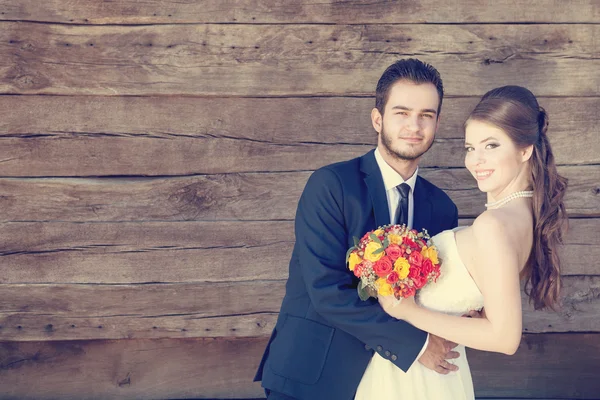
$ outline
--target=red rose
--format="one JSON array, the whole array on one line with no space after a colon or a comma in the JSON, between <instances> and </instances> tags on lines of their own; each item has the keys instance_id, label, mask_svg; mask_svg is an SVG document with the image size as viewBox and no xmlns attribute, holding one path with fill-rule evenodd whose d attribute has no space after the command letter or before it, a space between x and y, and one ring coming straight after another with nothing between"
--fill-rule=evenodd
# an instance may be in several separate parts
<instances>
[{"instance_id":1,"label":"red rose","mask_svg":"<svg viewBox=\"0 0 600 400\"><path fill-rule=\"evenodd\" d=\"M415 266L411 265L409 271L408 277L412 279L414 279L420 277L420 268Z\"/></svg>"},{"instance_id":2,"label":"red rose","mask_svg":"<svg viewBox=\"0 0 600 400\"><path fill-rule=\"evenodd\" d=\"M420 268L422 264L423 260L423 257L421 253L416 251L410 253L408 260L411 265L414 265Z\"/></svg>"},{"instance_id":3,"label":"red rose","mask_svg":"<svg viewBox=\"0 0 600 400\"><path fill-rule=\"evenodd\" d=\"M396 283L399 279L399 276L397 272L396 271L392 271L387 277L387 283L392 284Z\"/></svg>"},{"instance_id":4,"label":"red rose","mask_svg":"<svg viewBox=\"0 0 600 400\"><path fill-rule=\"evenodd\" d=\"M399 246L395 244L391 244L386 248L385 252L387 256L389 256L392 262L395 262L399 257L403 255L403 249Z\"/></svg>"},{"instance_id":5,"label":"red rose","mask_svg":"<svg viewBox=\"0 0 600 400\"><path fill-rule=\"evenodd\" d=\"M424 260L422 263L421 270L422 270L421 274L426 277L428 277L433 270L434 268L433 264L430 259L424 259Z\"/></svg>"},{"instance_id":6,"label":"red rose","mask_svg":"<svg viewBox=\"0 0 600 400\"><path fill-rule=\"evenodd\" d=\"M373 269L374 271L378 276L383 278L387 276L393 269L393 264L389 257L385 256L381 258L374 264Z\"/></svg>"},{"instance_id":7,"label":"red rose","mask_svg":"<svg viewBox=\"0 0 600 400\"><path fill-rule=\"evenodd\" d=\"M421 270L420 268L416 268L411 266L408 277L412 280L416 288L418 289L422 288L425 284L427 280L421 274Z\"/></svg>"},{"instance_id":8,"label":"red rose","mask_svg":"<svg viewBox=\"0 0 600 400\"><path fill-rule=\"evenodd\" d=\"M419 246L411 239L407 237L404 237L403 239L403 243L410 247L412 249L419 249Z\"/></svg>"}]
</instances>

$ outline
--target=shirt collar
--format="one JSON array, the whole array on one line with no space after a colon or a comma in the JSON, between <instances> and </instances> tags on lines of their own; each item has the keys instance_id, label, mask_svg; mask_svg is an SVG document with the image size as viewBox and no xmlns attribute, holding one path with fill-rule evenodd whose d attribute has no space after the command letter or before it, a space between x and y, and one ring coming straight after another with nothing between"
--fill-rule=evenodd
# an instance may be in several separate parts
<instances>
[{"instance_id":1,"label":"shirt collar","mask_svg":"<svg viewBox=\"0 0 600 400\"><path fill-rule=\"evenodd\" d=\"M401 175L396 172L383 158L378 148L376 148L374 153L376 161L382 174L384 184L386 192L391 189L395 188L399 185L405 182L411 187L411 191L414 193L415 184L418 172L418 167L410 178L405 181L404 180Z\"/></svg>"}]
</instances>

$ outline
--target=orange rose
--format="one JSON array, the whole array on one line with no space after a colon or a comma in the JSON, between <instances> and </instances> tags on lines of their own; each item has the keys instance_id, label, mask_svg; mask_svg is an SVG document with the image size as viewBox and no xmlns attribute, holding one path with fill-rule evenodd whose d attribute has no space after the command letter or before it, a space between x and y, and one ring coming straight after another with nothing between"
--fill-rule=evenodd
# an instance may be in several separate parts
<instances>
[{"instance_id":1,"label":"orange rose","mask_svg":"<svg viewBox=\"0 0 600 400\"><path fill-rule=\"evenodd\" d=\"M399 257L403 255L404 251L401 247L395 244L391 244L386 248L385 252L387 256L389 256L392 262L396 261Z\"/></svg>"},{"instance_id":2,"label":"orange rose","mask_svg":"<svg viewBox=\"0 0 600 400\"><path fill-rule=\"evenodd\" d=\"M393 264L389 257L385 256L381 258L374 264L373 270L379 277L384 278L393 270Z\"/></svg>"}]
</instances>

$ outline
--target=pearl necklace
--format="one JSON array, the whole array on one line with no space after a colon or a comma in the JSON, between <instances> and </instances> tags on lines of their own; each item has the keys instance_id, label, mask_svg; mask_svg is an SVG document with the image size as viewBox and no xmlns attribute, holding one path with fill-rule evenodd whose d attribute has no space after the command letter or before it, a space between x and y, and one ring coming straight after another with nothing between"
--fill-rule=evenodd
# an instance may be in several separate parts
<instances>
[{"instance_id":1,"label":"pearl necklace","mask_svg":"<svg viewBox=\"0 0 600 400\"><path fill-rule=\"evenodd\" d=\"M527 198L533 197L533 191L517 191L500 200L490 203L486 203L485 206L487 208L498 208L515 199L520 198Z\"/></svg>"}]
</instances>

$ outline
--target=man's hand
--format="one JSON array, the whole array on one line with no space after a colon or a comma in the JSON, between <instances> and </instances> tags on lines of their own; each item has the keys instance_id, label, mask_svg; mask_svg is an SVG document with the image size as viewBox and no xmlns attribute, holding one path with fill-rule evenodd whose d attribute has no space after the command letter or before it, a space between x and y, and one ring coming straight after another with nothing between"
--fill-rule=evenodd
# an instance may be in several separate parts
<instances>
[{"instance_id":1,"label":"man's hand","mask_svg":"<svg viewBox=\"0 0 600 400\"><path fill-rule=\"evenodd\" d=\"M432 334L429 334L429 339L426 350L419 359L418 361L426 367L441 374L447 374L452 371L457 371L459 367L447 361L448 360L459 358L459 353L453 350L458 344L446 340Z\"/></svg>"}]
</instances>

